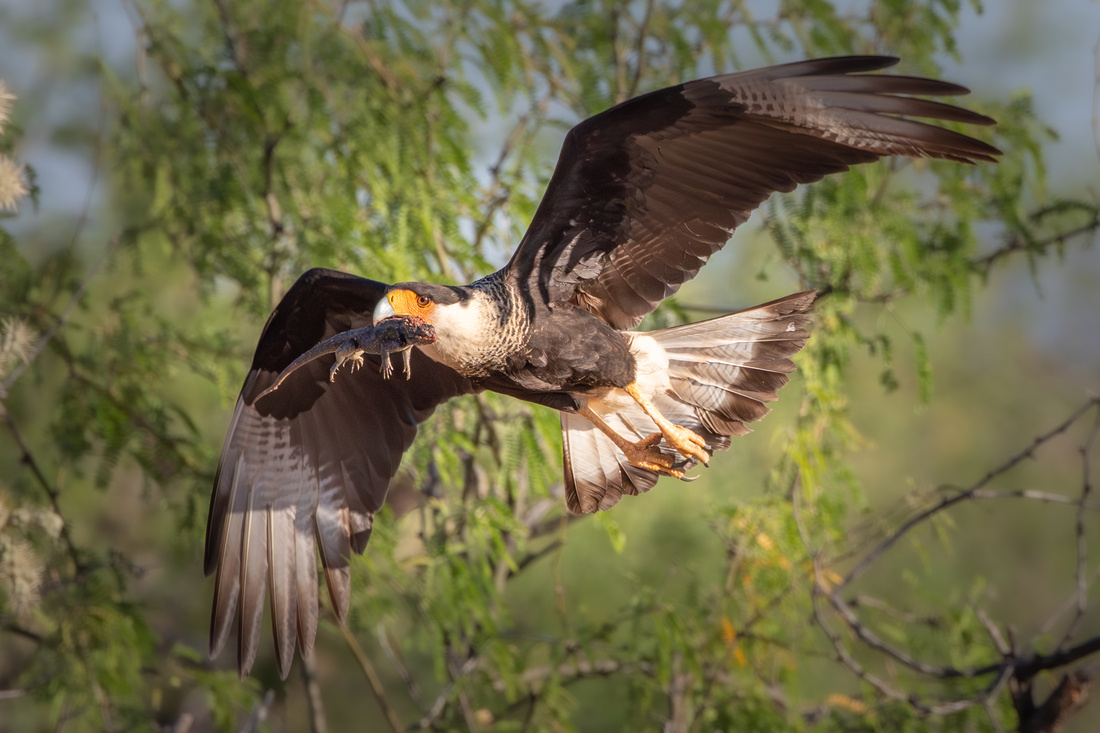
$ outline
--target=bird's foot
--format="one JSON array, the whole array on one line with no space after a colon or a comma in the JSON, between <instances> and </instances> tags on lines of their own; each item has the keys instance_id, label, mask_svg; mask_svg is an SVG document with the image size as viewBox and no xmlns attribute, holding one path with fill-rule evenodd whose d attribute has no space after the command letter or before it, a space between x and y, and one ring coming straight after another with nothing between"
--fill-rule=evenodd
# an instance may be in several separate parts
<instances>
[{"instance_id":1,"label":"bird's foot","mask_svg":"<svg viewBox=\"0 0 1100 733\"><path fill-rule=\"evenodd\" d=\"M683 462L678 462L671 456L660 451L657 447L664 436L660 433L654 433L634 443L628 443L622 447L625 456L635 466L679 479L683 478L684 474L679 468L683 466Z\"/></svg>"},{"instance_id":2,"label":"bird's foot","mask_svg":"<svg viewBox=\"0 0 1100 733\"><path fill-rule=\"evenodd\" d=\"M624 389L639 405L654 422L660 431L662 436L668 445L682 455L686 461L694 460L708 467L713 451L707 444L706 440L691 430L674 424L664 416L643 392L635 381L627 385ZM650 436L645 440L650 440L654 436Z\"/></svg>"},{"instance_id":3,"label":"bird's foot","mask_svg":"<svg viewBox=\"0 0 1100 733\"><path fill-rule=\"evenodd\" d=\"M701 463L707 467L714 451L708 446L705 439L689 429L676 425L672 425L671 429L663 430L663 438L667 444L681 454L684 458L689 460L693 459Z\"/></svg>"}]
</instances>

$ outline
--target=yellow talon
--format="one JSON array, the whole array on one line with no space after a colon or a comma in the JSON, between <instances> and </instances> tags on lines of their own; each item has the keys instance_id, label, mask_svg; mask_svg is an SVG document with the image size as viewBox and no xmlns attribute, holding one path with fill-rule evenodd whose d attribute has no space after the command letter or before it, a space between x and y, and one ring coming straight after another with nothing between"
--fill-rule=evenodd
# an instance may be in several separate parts
<instances>
[{"instance_id":1,"label":"yellow talon","mask_svg":"<svg viewBox=\"0 0 1100 733\"><path fill-rule=\"evenodd\" d=\"M682 471L676 469L673 457L661 452L657 447L663 437L661 433L654 433L638 441L621 446L625 456L633 465L679 479L684 475Z\"/></svg>"},{"instance_id":2,"label":"yellow talon","mask_svg":"<svg viewBox=\"0 0 1100 733\"><path fill-rule=\"evenodd\" d=\"M670 430L664 434L664 438L668 444L686 458L690 459L694 458L704 465L709 465L711 454L706 448L706 442L702 437L690 430L677 425L672 425Z\"/></svg>"}]
</instances>

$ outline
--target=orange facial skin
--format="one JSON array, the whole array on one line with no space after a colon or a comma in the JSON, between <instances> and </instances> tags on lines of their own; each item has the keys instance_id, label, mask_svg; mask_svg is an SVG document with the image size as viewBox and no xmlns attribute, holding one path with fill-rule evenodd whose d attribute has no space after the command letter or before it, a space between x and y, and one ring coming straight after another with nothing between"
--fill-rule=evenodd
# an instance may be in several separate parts
<instances>
[{"instance_id":1,"label":"orange facial skin","mask_svg":"<svg viewBox=\"0 0 1100 733\"><path fill-rule=\"evenodd\" d=\"M435 302L425 296L419 295L410 290L403 289L393 291L387 294L387 298L396 315L421 318L424 322L431 323L431 316L435 307Z\"/></svg>"}]
</instances>

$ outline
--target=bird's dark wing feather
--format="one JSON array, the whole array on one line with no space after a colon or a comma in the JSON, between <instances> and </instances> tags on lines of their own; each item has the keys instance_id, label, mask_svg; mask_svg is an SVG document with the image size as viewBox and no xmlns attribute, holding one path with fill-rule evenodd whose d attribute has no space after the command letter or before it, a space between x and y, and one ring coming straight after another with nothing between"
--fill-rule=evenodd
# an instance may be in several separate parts
<instances>
[{"instance_id":1,"label":"bird's dark wing feather","mask_svg":"<svg viewBox=\"0 0 1100 733\"><path fill-rule=\"evenodd\" d=\"M857 74L892 66L897 60L883 57L847 57L799 62L690 82L632 99L576 125L567 136L548 188L527 232L507 268L510 276L527 282L546 303L574 302L620 329L630 328L695 274L767 196L880 157L896 155L940 158L962 162L991 161L999 150L959 133L906 118L919 117L975 124L993 124L991 118L930 100L897 95L960 95L968 90L946 82L899 76Z\"/></svg>"},{"instance_id":2,"label":"bird's dark wing feather","mask_svg":"<svg viewBox=\"0 0 1100 733\"><path fill-rule=\"evenodd\" d=\"M205 574L217 573L209 646L214 657L223 649L236 618L238 630L238 669L245 676L254 662L261 628L265 591L269 587L277 663L284 678L289 670L296 642L306 655L312 650L317 624L318 590L316 562L319 549L334 612L342 619L349 605L349 554L363 551L371 531L373 514L382 506L390 482L420 423L444 400L474 390L469 381L414 349L410 381L399 375L383 383L377 356L369 356L356 374L345 368L331 384L328 376L335 356L323 356L292 373L276 392L257 399L287 365L312 346L337 333L371 324L372 312L386 285L335 271L315 269L304 274L285 295L265 327L235 409L218 468L210 507L205 550Z\"/></svg>"}]
</instances>

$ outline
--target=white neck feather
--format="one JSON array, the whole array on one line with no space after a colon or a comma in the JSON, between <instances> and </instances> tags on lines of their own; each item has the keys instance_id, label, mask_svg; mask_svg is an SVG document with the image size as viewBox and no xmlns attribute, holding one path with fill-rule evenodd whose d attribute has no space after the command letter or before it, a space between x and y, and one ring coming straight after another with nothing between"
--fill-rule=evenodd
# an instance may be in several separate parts
<instances>
[{"instance_id":1,"label":"white neck feather","mask_svg":"<svg viewBox=\"0 0 1100 733\"><path fill-rule=\"evenodd\" d=\"M433 360L443 363L468 376L481 375L496 367L501 351L499 327L500 316L496 303L484 293L473 290L472 297L454 305L437 304L433 310L431 321L438 340L433 344L419 347Z\"/></svg>"}]
</instances>

